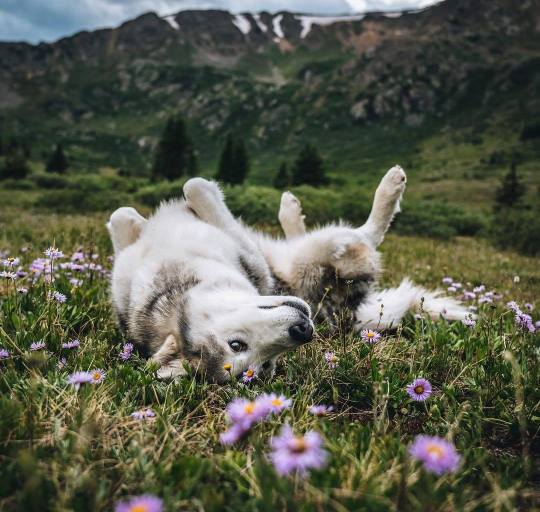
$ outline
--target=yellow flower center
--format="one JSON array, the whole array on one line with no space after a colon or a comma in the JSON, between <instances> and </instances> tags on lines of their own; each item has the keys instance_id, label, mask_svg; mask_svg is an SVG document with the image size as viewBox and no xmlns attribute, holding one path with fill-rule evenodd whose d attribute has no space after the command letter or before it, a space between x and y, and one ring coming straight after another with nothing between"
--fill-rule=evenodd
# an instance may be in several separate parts
<instances>
[{"instance_id":1,"label":"yellow flower center","mask_svg":"<svg viewBox=\"0 0 540 512\"><path fill-rule=\"evenodd\" d=\"M304 452L307 448L306 442L305 441L303 437L296 437L292 443L291 450L295 453L300 453Z\"/></svg>"},{"instance_id":2,"label":"yellow flower center","mask_svg":"<svg viewBox=\"0 0 540 512\"><path fill-rule=\"evenodd\" d=\"M93 379L95 380L99 380L102 376L103 375L99 372L94 372L93 375Z\"/></svg>"},{"instance_id":3,"label":"yellow flower center","mask_svg":"<svg viewBox=\"0 0 540 512\"><path fill-rule=\"evenodd\" d=\"M137 504L139 505L133 505L135 506L131 507L130 512L148 512L149 508L145 505Z\"/></svg>"},{"instance_id":4,"label":"yellow flower center","mask_svg":"<svg viewBox=\"0 0 540 512\"><path fill-rule=\"evenodd\" d=\"M249 368L246 372L246 376L248 377L252 377L254 374L255 373L254 370L250 369Z\"/></svg>"},{"instance_id":5,"label":"yellow flower center","mask_svg":"<svg viewBox=\"0 0 540 512\"><path fill-rule=\"evenodd\" d=\"M424 393L424 387L420 385L419 385L415 387L414 390L415 393L420 395Z\"/></svg>"},{"instance_id":6,"label":"yellow flower center","mask_svg":"<svg viewBox=\"0 0 540 512\"><path fill-rule=\"evenodd\" d=\"M375 333L371 331L368 331L367 336L367 337L372 338L375 336Z\"/></svg>"},{"instance_id":7,"label":"yellow flower center","mask_svg":"<svg viewBox=\"0 0 540 512\"><path fill-rule=\"evenodd\" d=\"M224 364L223 367L226 371L231 371L232 367L232 364L228 363L226 364Z\"/></svg>"},{"instance_id":8,"label":"yellow flower center","mask_svg":"<svg viewBox=\"0 0 540 512\"><path fill-rule=\"evenodd\" d=\"M249 402L244 408L245 413L248 414L253 414L255 406L255 405L253 402Z\"/></svg>"},{"instance_id":9,"label":"yellow flower center","mask_svg":"<svg viewBox=\"0 0 540 512\"><path fill-rule=\"evenodd\" d=\"M440 459L444 454L444 450L439 446L435 444L430 444L427 448L427 452L431 455L437 459Z\"/></svg>"},{"instance_id":10,"label":"yellow flower center","mask_svg":"<svg viewBox=\"0 0 540 512\"><path fill-rule=\"evenodd\" d=\"M271 401L271 404L276 407L282 405L282 400L278 398L276 398Z\"/></svg>"}]
</instances>

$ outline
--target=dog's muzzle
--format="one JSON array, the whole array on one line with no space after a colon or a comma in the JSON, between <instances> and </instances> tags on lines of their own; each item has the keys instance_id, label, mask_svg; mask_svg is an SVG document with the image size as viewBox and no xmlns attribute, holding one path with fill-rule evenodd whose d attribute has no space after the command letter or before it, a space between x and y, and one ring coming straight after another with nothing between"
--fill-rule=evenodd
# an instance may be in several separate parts
<instances>
[{"instance_id":1,"label":"dog's muzzle","mask_svg":"<svg viewBox=\"0 0 540 512\"><path fill-rule=\"evenodd\" d=\"M312 340L314 331L313 327L309 319L307 317L302 319L290 327L288 331L290 336L293 340L299 344L303 344L308 342Z\"/></svg>"}]
</instances>

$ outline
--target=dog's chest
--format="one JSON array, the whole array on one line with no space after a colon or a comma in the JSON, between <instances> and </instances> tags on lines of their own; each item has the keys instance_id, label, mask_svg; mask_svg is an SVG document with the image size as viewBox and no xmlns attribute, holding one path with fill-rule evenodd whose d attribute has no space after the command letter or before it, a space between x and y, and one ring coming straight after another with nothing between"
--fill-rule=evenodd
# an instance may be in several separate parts
<instances>
[{"instance_id":1,"label":"dog's chest","mask_svg":"<svg viewBox=\"0 0 540 512\"><path fill-rule=\"evenodd\" d=\"M374 281L373 275L358 276L353 279L341 279L332 268L317 266L306 266L299 275L294 285L290 285L276 277L276 293L297 295L307 301L312 309L314 320L318 323L326 322L334 327L340 326L351 327L355 321L355 312L359 306L365 299Z\"/></svg>"}]
</instances>

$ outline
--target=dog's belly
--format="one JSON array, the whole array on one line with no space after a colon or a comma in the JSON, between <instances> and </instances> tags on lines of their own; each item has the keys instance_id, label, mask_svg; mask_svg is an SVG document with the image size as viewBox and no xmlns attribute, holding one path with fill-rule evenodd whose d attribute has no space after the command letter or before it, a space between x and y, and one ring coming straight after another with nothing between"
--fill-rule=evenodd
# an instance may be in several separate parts
<instances>
[{"instance_id":1,"label":"dog's belly","mask_svg":"<svg viewBox=\"0 0 540 512\"><path fill-rule=\"evenodd\" d=\"M326 322L331 327L336 328L340 326L344 328L352 328L355 322L355 313L359 306L363 303L375 281L373 275L363 275L350 279L341 279L331 267L310 266L305 268L302 277L298 286L292 287L276 276L276 293L298 296L308 302L313 312L314 321L319 324Z\"/></svg>"}]
</instances>

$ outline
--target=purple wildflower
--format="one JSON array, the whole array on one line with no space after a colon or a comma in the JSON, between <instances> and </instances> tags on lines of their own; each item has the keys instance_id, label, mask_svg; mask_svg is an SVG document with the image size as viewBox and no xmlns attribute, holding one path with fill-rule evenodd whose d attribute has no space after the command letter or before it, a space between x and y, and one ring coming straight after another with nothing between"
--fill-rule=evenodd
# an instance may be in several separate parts
<instances>
[{"instance_id":1,"label":"purple wildflower","mask_svg":"<svg viewBox=\"0 0 540 512\"><path fill-rule=\"evenodd\" d=\"M484 292L486 288L483 284L478 286L474 288L473 287L473 292L477 294L480 293Z\"/></svg>"},{"instance_id":2,"label":"purple wildflower","mask_svg":"<svg viewBox=\"0 0 540 512\"><path fill-rule=\"evenodd\" d=\"M120 359L124 360L122 361L127 361L131 357L134 347L132 343L127 343L123 345L122 350L119 355Z\"/></svg>"},{"instance_id":3,"label":"purple wildflower","mask_svg":"<svg viewBox=\"0 0 540 512\"><path fill-rule=\"evenodd\" d=\"M82 384L91 383L93 379L91 373L86 371L78 371L68 376L67 382L72 385L78 390Z\"/></svg>"},{"instance_id":4,"label":"purple wildflower","mask_svg":"<svg viewBox=\"0 0 540 512\"><path fill-rule=\"evenodd\" d=\"M62 348L65 349L71 349L76 348L80 346L80 342L78 339L74 339L64 343L62 343Z\"/></svg>"},{"instance_id":5,"label":"purple wildflower","mask_svg":"<svg viewBox=\"0 0 540 512\"><path fill-rule=\"evenodd\" d=\"M309 408L309 412L314 415L320 417L328 415L329 413L333 411L333 407L332 406L320 405L314 405Z\"/></svg>"},{"instance_id":6,"label":"purple wildflower","mask_svg":"<svg viewBox=\"0 0 540 512\"><path fill-rule=\"evenodd\" d=\"M506 305L510 310L517 314L517 313L521 313L521 310L517 302L515 301L511 301L506 304Z\"/></svg>"},{"instance_id":7,"label":"purple wildflower","mask_svg":"<svg viewBox=\"0 0 540 512\"><path fill-rule=\"evenodd\" d=\"M236 443L248 432L249 428L245 428L242 424L234 423L229 429L224 432L220 434L220 440L221 444L228 446Z\"/></svg>"},{"instance_id":8,"label":"purple wildflower","mask_svg":"<svg viewBox=\"0 0 540 512\"><path fill-rule=\"evenodd\" d=\"M115 512L163 512L163 501L158 497L151 495L140 495L129 500L118 503L115 508Z\"/></svg>"},{"instance_id":9,"label":"purple wildflower","mask_svg":"<svg viewBox=\"0 0 540 512\"><path fill-rule=\"evenodd\" d=\"M50 294L50 297L60 304L65 303L67 299L65 295L57 291L55 291Z\"/></svg>"},{"instance_id":10,"label":"purple wildflower","mask_svg":"<svg viewBox=\"0 0 540 512\"><path fill-rule=\"evenodd\" d=\"M78 261L83 261L84 259L84 252L83 252L79 250L79 251L74 252L72 256L71 255L71 259L73 262Z\"/></svg>"},{"instance_id":11,"label":"purple wildflower","mask_svg":"<svg viewBox=\"0 0 540 512\"><path fill-rule=\"evenodd\" d=\"M451 285L453 282L453 278L447 276L443 278L442 281L443 284Z\"/></svg>"},{"instance_id":12,"label":"purple wildflower","mask_svg":"<svg viewBox=\"0 0 540 512\"><path fill-rule=\"evenodd\" d=\"M310 469L319 469L325 466L328 453L322 448L323 442L322 437L317 432L311 431L307 432L304 436L295 436L290 426L285 425L278 436L272 439L271 444L272 452L268 455L279 475L287 475L293 472L297 472L302 476L306 476Z\"/></svg>"},{"instance_id":13,"label":"purple wildflower","mask_svg":"<svg viewBox=\"0 0 540 512\"><path fill-rule=\"evenodd\" d=\"M62 369L67 365L67 361L65 357L61 357L58 361L57 365L58 369Z\"/></svg>"},{"instance_id":14,"label":"purple wildflower","mask_svg":"<svg viewBox=\"0 0 540 512\"><path fill-rule=\"evenodd\" d=\"M416 379L410 384L406 388L407 392L412 399L416 401L424 401L428 399L432 392L432 387L430 383L427 379L420 378Z\"/></svg>"},{"instance_id":15,"label":"purple wildflower","mask_svg":"<svg viewBox=\"0 0 540 512\"><path fill-rule=\"evenodd\" d=\"M463 296L463 300L473 300L476 298L476 294L474 292L468 291L464 291Z\"/></svg>"},{"instance_id":16,"label":"purple wildflower","mask_svg":"<svg viewBox=\"0 0 540 512\"><path fill-rule=\"evenodd\" d=\"M425 469L438 475L455 471L459 465L460 457L457 453L454 445L450 442L438 437L419 435L415 440L408 450L411 457L422 462Z\"/></svg>"},{"instance_id":17,"label":"purple wildflower","mask_svg":"<svg viewBox=\"0 0 540 512\"><path fill-rule=\"evenodd\" d=\"M69 280L70 284L74 287L78 287L82 285L83 281L81 279L71 278Z\"/></svg>"},{"instance_id":18,"label":"purple wildflower","mask_svg":"<svg viewBox=\"0 0 540 512\"><path fill-rule=\"evenodd\" d=\"M3 278L13 280L13 281L17 279L17 275L15 272L7 271L4 271L0 272L0 277Z\"/></svg>"},{"instance_id":19,"label":"purple wildflower","mask_svg":"<svg viewBox=\"0 0 540 512\"><path fill-rule=\"evenodd\" d=\"M277 395L274 393L269 394L264 394L257 398L257 401L259 401L265 405L270 413L279 413L286 409L290 407L292 403L292 399L288 399L283 395Z\"/></svg>"},{"instance_id":20,"label":"purple wildflower","mask_svg":"<svg viewBox=\"0 0 540 512\"><path fill-rule=\"evenodd\" d=\"M63 257L65 255L55 247L49 247L44 253L45 256L52 260L55 260Z\"/></svg>"},{"instance_id":21,"label":"purple wildflower","mask_svg":"<svg viewBox=\"0 0 540 512\"><path fill-rule=\"evenodd\" d=\"M490 296L486 294L479 297L478 303L481 304L492 303L493 301L492 297L490 297Z\"/></svg>"},{"instance_id":22,"label":"purple wildflower","mask_svg":"<svg viewBox=\"0 0 540 512\"><path fill-rule=\"evenodd\" d=\"M19 258L11 257L4 259L3 262L2 261L4 267L12 268L16 267L19 263L20 262Z\"/></svg>"},{"instance_id":23,"label":"purple wildflower","mask_svg":"<svg viewBox=\"0 0 540 512\"><path fill-rule=\"evenodd\" d=\"M457 288L453 286L449 286L447 289L448 292L456 292L457 290Z\"/></svg>"},{"instance_id":24,"label":"purple wildflower","mask_svg":"<svg viewBox=\"0 0 540 512\"><path fill-rule=\"evenodd\" d=\"M369 344L373 344L377 343L380 339L382 335L378 332L373 330L367 329L365 329L361 331L361 337L363 341Z\"/></svg>"},{"instance_id":25,"label":"purple wildflower","mask_svg":"<svg viewBox=\"0 0 540 512\"><path fill-rule=\"evenodd\" d=\"M152 418L156 416L156 414L151 408L147 408L142 410L141 410L131 413L131 417L138 420L144 420L142 419Z\"/></svg>"},{"instance_id":26,"label":"purple wildflower","mask_svg":"<svg viewBox=\"0 0 540 512\"><path fill-rule=\"evenodd\" d=\"M527 330L531 333L534 333L536 330L535 326L533 323L532 318L531 316L527 314L522 312L518 312L515 317L515 321L517 325L521 327L522 329Z\"/></svg>"},{"instance_id":27,"label":"purple wildflower","mask_svg":"<svg viewBox=\"0 0 540 512\"><path fill-rule=\"evenodd\" d=\"M0 348L0 360L9 358L10 356L10 354L8 350L3 348Z\"/></svg>"},{"instance_id":28,"label":"purple wildflower","mask_svg":"<svg viewBox=\"0 0 540 512\"><path fill-rule=\"evenodd\" d=\"M524 305L525 309L527 309L529 312L533 310L534 308L533 304L529 303L525 303Z\"/></svg>"},{"instance_id":29,"label":"purple wildflower","mask_svg":"<svg viewBox=\"0 0 540 512\"><path fill-rule=\"evenodd\" d=\"M255 368L251 366L244 372L243 371L243 375L242 379L244 383L248 383L257 378L257 373Z\"/></svg>"},{"instance_id":30,"label":"purple wildflower","mask_svg":"<svg viewBox=\"0 0 540 512\"><path fill-rule=\"evenodd\" d=\"M105 379L106 373L101 369L93 369L95 370L90 370L89 373L91 377L91 379L90 383L95 385L101 383Z\"/></svg>"},{"instance_id":31,"label":"purple wildflower","mask_svg":"<svg viewBox=\"0 0 540 512\"><path fill-rule=\"evenodd\" d=\"M37 341L32 343L29 348L30 351L38 351L42 350L46 348L46 346L45 342L41 341Z\"/></svg>"},{"instance_id":32,"label":"purple wildflower","mask_svg":"<svg viewBox=\"0 0 540 512\"><path fill-rule=\"evenodd\" d=\"M334 352L326 352L325 354L325 358L329 367L332 368L336 368L339 361L338 357L336 356Z\"/></svg>"},{"instance_id":33,"label":"purple wildflower","mask_svg":"<svg viewBox=\"0 0 540 512\"><path fill-rule=\"evenodd\" d=\"M269 407L265 400L258 400L252 401L240 398L238 398L229 403L226 410L228 417L231 422L242 426L247 430L254 424L265 418L269 412Z\"/></svg>"},{"instance_id":34,"label":"purple wildflower","mask_svg":"<svg viewBox=\"0 0 540 512\"><path fill-rule=\"evenodd\" d=\"M471 329L475 327L476 323L476 320L471 315L467 315L462 321L463 324Z\"/></svg>"}]
</instances>

